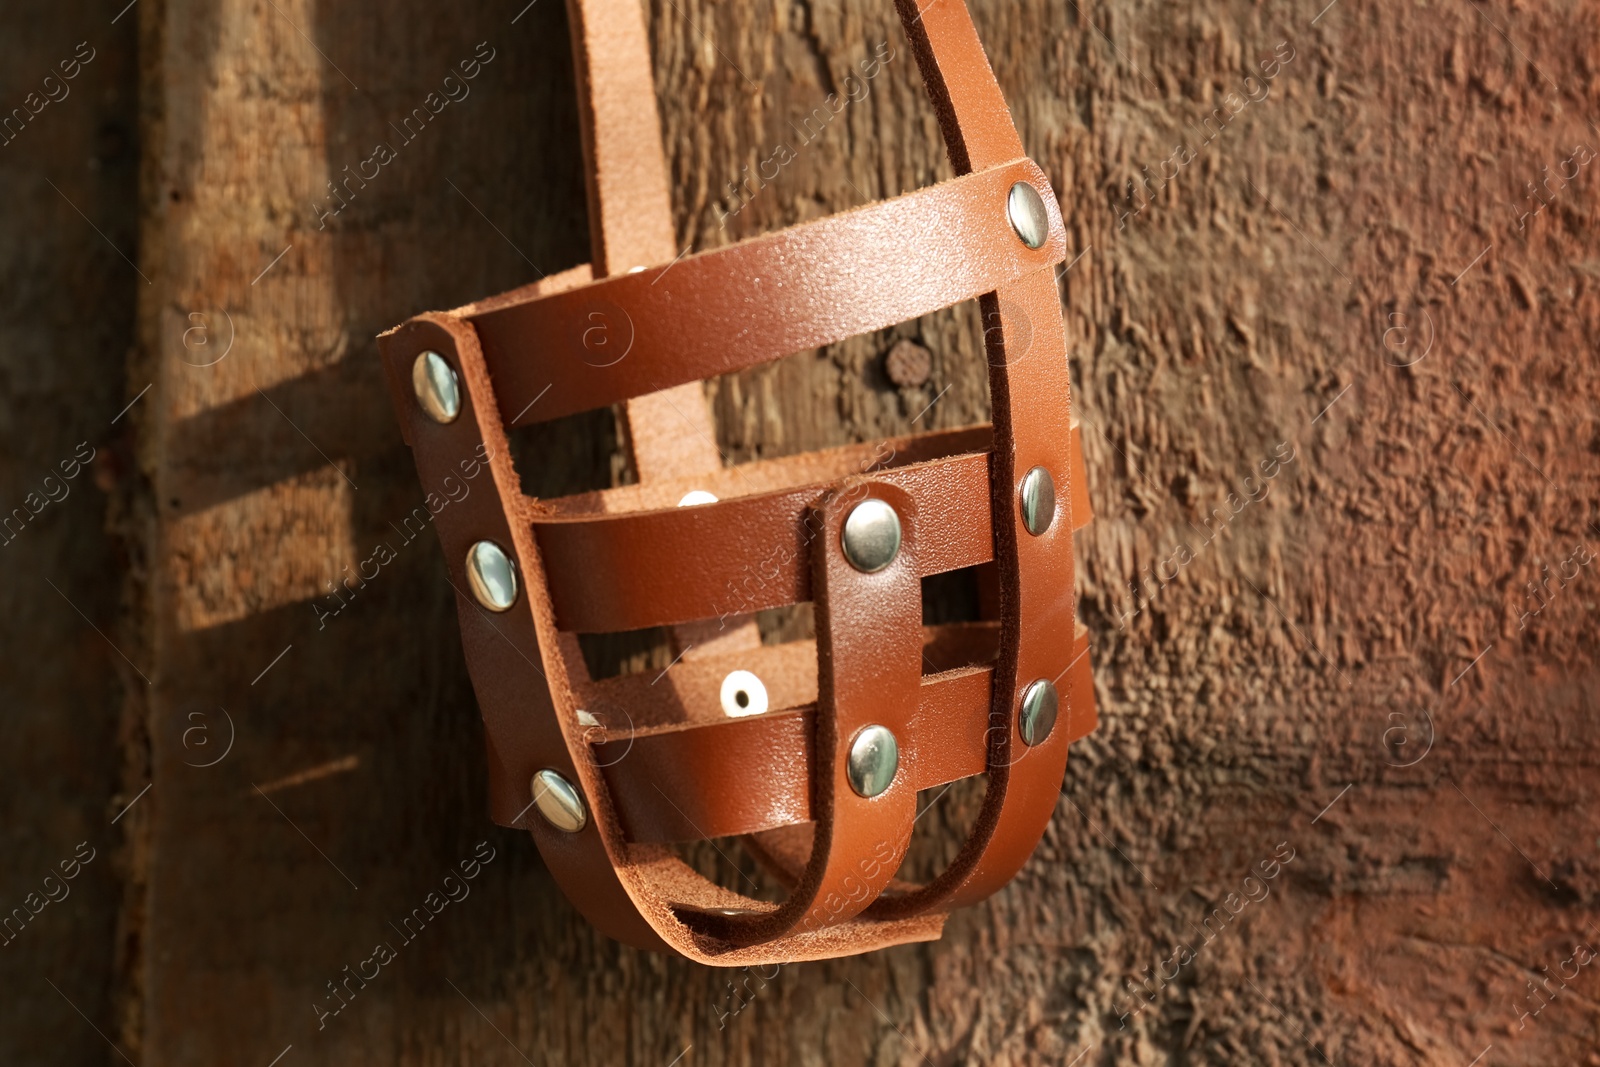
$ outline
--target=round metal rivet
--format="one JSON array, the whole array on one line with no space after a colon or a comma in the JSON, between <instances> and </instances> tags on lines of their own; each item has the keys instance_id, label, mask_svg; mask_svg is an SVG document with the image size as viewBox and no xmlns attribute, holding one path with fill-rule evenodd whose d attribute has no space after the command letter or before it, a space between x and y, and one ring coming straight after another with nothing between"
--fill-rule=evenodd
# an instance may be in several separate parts
<instances>
[{"instance_id":1,"label":"round metal rivet","mask_svg":"<svg viewBox=\"0 0 1600 1067\"><path fill-rule=\"evenodd\" d=\"M1050 735L1058 715L1058 693L1052 682L1041 678L1030 684L1024 692L1019 713L1019 732L1025 744L1033 746L1043 742Z\"/></svg>"},{"instance_id":2,"label":"round metal rivet","mask_svg":"<svg viewBox=\"0 0 1600 1067\"><path fill-rule=\"evenodd\" d=\"M587 820L585 804L579 793L564 777L552 770L544 769L534 775L531 784L533 802L542 816L552 827L567 833L575 833L583 829Z\"/></svg>"},{"instance_id":3,"label":"round metal rivet","mask_svg":"<svg viewBox=\"0 0 1600 1067\"><path fill-rule=\"evenodd\" d=\"M1037 536L1045 532L1053 521L1055 510L1055 490L1051 473L1043 466L1036 466L1026 473L1021 486L1020 495L1021 510L1024 526L1030 534Z\"/></svg>"},{"instance_id":4,"label":"round metal rivet","mask_svg":"<svg viewBox=\"0 0 1600 1067\"><path fill-rule=\"evenodd\" d=\"M747 670L736 670L729 673L723 680L720 691L720 703L725 714L731 717L742 717L763 714L769 709L769 699L765 686L759 677Z\"/></svg>"},{"instance_id":5,"label":"round metal rivet","mask_svg":"<svg viewBox=\"0 0 1600 1067\"><path fill-rule=\"evenodd\" d=\"M1043 200L1033 185L1027 182L1017 182L1010 190L1007 206L1008 217L1016 233L1029 249L1038 249L1044 245L1049 235L1049 217Z\"/></svg>"},{"instance_id":6,"label":"round metal rivet","mask_svg":"<svg viewBox=\"0 0 1600 1067\"><path fill-rule=\"evenodd\" d=\"M417 356L413 364L412 381L415 394L423 410L435 421L442 424L454 421L460 413L461 405L459 381L456 373L447 360L437 352L425 351Z\"/></svg>"},{"instance_id":7,"label":"round metal rivet","mask_svg":"<svg viewBox=\"0 0 1600 1067\"><path fill-rule=\"evenodd\" d=\"M871 498L856 506L846 518L841 533L841 544L847 560L857 569L866 573L874 573L888 566L898 555L902 539L902 529L898 515L891 506L879 499Z\"/></svg>"},{"instance_id":8,"label":"round metal rivet","mask_svg":"<svg viewBox=\"0 0 1600 1067\"><path fill-rule=\"evenodd\" d=\"M677 506L682 507L695 506L718 502L718 497L708 491L702 490L691 490L680 499Z\"/></svg>"},{"instance_id":9,"label":"round metal rivet","mask_svg":"<svg viewBox=\"0 0 1600 1067\"><path fill-rule=\"evenodd\" d=\"M860 731L852 743L848 758L847 771L851 786L860 795L866 798L876 797L888 789L896 776L898 765L898 744L892 732L882 725L870 725Z\"/></svg>"},{"instance_id":10,"label":"round metal rivet","mask_svg":"<svg viewBox=\"0 0 1600 1067\"><path fill-rule=\"evenodd\" d=\"M493 611L502 612L512 607L517 597L517 580L515 570L505 551L492 541L478 541L470 548L466 558L468 582L475 599L483 606Z\"/></svg>"}]
</instances>

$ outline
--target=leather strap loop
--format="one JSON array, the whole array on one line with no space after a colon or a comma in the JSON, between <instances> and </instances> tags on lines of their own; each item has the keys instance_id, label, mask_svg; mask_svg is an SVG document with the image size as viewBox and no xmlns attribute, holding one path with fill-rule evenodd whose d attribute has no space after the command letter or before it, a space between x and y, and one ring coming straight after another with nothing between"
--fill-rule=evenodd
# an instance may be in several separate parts
<instances>
[{"instance_id":1,"label":"leather strap loop","mask_svg":"<svg viewBox=\"0 0 1600 1067\"><path fill-rule=\"evenodd\" d=\"M916 786L895 759L890 783L872 795L863 795L852 782L849 765L855 745L867 732L886 729L893 738L909 738L916 714L921 670L921 590L915 559L920 520L911 496L885 482L856 482L824 497L815 512L821 534L812 556L813 582L817 590L819 700L814 725L815 774L812 783L814 830L811 858L784 904L771 913L752 915L706 915L700 928L737 944L765 941L796 929L807 932L852 919L876 900L904 859L916 806ZM844 525L855 509L876 501L887 503L898 514L902 535L899 552L882 568L866 574L848 561L842 543Z\"/></svg>"}]
</instances>

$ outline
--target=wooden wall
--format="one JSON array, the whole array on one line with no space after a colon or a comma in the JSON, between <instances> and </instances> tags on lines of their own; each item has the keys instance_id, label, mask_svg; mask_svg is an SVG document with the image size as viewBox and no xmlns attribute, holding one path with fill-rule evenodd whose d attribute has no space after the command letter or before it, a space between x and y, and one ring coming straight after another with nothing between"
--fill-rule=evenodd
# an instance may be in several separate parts
<instances>
[{"instance_id":1,"label":"wooden wall","mask_svg":"<svg viewBox=\"0 0 1600 1067\"><path fill-rule=\"evenodd\" d=\"M153 669L121 617L131 560L106 537L107 523L120 521L106 492L131 471L127 378L136 302L147 285L137 271L137 18L80 0L52 3L24 0L8 7L0 45L0 427L0 1063L93 1063L113 1054L93 1026L112 1031L116 975L136 934L118 920L128 866L120 811L131 798L119 794L123 703Z\"/></svg>"},{"instance_id":2,"label":"wooden wall","mask_svg":"<svg viewBox=\"0 0 1600 1067\"><path fill-rule=\"evenodd\" d=\"M421 497L378 375L373 335L418 310L454 305L581 262L587 237L565 14L556 1L459 5L146 0L119 22L69 2L5 45L13 97L41 58L98 32L108 43L69 101L43 112L29 156L0 147L7 214L6 484L21 487L87 436L116 462L8 550L4 647L17 736L3 890L12 901L81 838L107 844L66 906L1 954L0 1047L39 1062L119 1061L90 1020L135 1064L547 1064L1600 1064L1600 980L1577 946L1600 950L1600 818L1594 814L1599 570L1582 561L1600 545L1596 221L1600 10L1591 4L972 2L973 12L1024 138L1061 195L1075 252L1061 284L1096 520L1078 539L1102 728L1073 753L1055 820L1032 863L1006 892L953 920L942 942L759 975L715 971L621 948L593 934L554 888L529 841L486 823L480 730L436 545L419 539L332 618L324 595ZM950 173L890 4L651 2L649 13L680 240L704 248L930 183ZM983 419L988 401L967 308L711 384L721 448L736 460ZM494 855L471 889L333 1017L315 1007L479 841ZM620 476L606 420L589 418L531 440L531 488L545 493ZM327 188L484 43L481 74L335 214ZM802 147L793 127L883 43L894 52L867 92ZM923 820L932 856L957 838L977 799L956 790ZM736 213L724 191L783 143L797 158ZM932 351L928 383L895 387L882 357L902 337ZM40 180L45 175L137 263L142 279ZM48 576L124 650L136 672L38 579ZM78 1020L34 974L43 969L85 1013ZM148 382L153 388L113 429L109 419Z\"/></svg>"}]
</instances>

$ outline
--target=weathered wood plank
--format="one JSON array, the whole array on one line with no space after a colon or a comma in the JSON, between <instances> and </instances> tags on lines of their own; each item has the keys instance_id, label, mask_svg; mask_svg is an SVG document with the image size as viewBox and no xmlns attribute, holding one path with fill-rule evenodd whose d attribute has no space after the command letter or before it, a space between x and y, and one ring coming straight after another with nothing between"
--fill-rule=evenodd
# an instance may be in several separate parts
<instances>
[{"instance_id":1,"label":"weathered wood plank","mask_svg":"<svg viewBox=\"0 0 1600 1067\"><path fill-rule=\"evenodd\" d=\"M379 382L371 335L416 310L476 297L579 262L587 241L565 26L558 4L340 9L309 3L173 0L147 11L144 356L157 370L141 457L154 511L147 624L154 653L148 906L139 1061L290 1062L834 1063L965 1062L1471 1062L1583 1062L1600 1022L1588 970L1535 1017L1524 985L1593 940L1600 881L1593 812L1595 611L1589 569L1530 602L1525 585L1596 539L1593 194L1588 164L1515 212L1506 206L1594 138L1594 9L1252 5L972 5L1027 145L1053 177L1080 253L1062 283L1097 519L1081 539L1080 581L1093 634L1103 727L1073 760L1055 825L1016 886L952 923L943 942L761 977L714 972L624 950L595 937L556 893L527 842L485 826L479 730L435 546L419 538L333 617L324 585L366 557L419 498ZM681 242L705 247L922 185L949 173L889 5L654 3L651 21ZM968 310L717 382L711 391L723 450L740 459L982 418L987 402ZM333 210L325 183L357 167L481 40L495 51L470 87ZM482 839L495 851L464 899L409 941L395 928ZM549 434L543 480L616 476L607 444ZM237 347L215 367L190 367L182 341L189 313L233 316ZM227 707L239 737L226 760L196 769L182 729ZM328 987L387 940L398 956L318 1029ZM902 335L932 350L930 381L900 391L885 379L880 357ZM860 100L799 131L882 41L895 52ZM975 801L955 791L918 825L947 847ZM751 196L726 194L783 144L795 157ZM1191 956L1169 980L1148 977L1184 938ZM1137 1013L1126 983L1159 985Z\"/></svg>"},{"instance_id":2,"label":"weathered wood plank","mask_svg":"<svg viewBox=\"0 0 1600 1067\"><path fill-rule=\"evenodd\" d=\"M115 1056L94 1028L114 1032L121 830L111 823L130 796L118 797L118 733L125 683L144 688L135 663L149 669L136 637L118 626L120 586L116 553L106 539L108 489L125 463L127 418L113 422L136 391L124 394L124 371L140 279L135 267L137 147L134 19L79 0L49 4L30 1L9 6L0 52L0 357L0 700L4 723L0 773L0 1063L93 1063Z\"/></svg>"}]
</instances>

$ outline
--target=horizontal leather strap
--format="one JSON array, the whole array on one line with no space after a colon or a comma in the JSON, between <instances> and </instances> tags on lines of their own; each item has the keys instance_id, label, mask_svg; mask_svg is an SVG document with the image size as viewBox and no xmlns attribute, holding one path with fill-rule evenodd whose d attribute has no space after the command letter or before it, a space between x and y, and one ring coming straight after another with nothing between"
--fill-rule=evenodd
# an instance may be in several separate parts
<instances>
[{"instance_id":1,"label":"horizontal leather strap","mask_svg":"<svg viewBox=\"0 0 1600 1067\"><path fill-rule=\"evenodd\" d=\"M808 705L741 719L718 719L637 731L592 746L627 837L633 843L666 843L746 834L810 821L815 705ZM919 791L985 772L990 724L992 667L969 666L923 676L918 712L909 733L900 740L900 767ZM1096 725L1087 652L1087 631L1074 635L1072 665L1057 683L1064 696L1058 726L1072 742L1090 733ZM789 645L766 650L775 656ZM972 648L972 633L960 642Z\"/></svg>"},{"instance_id":2,"label":"horizontal leather strap","mask_svg":"<svg viewBox=\"0 0 1600 1067\"><path fill-rule=\"evenodd\" d=\"M904 322L978 296L1065 259L1066 245L1060 210L1041 168L1024 158L829 217L683 258L669 265L602 278L580 288L471 313L491 372L502 416L508 426L548 420L730 372ZM1050 221L1048 239L1037 251L1025 247L1006 216L1009 189L1020 180L1033 184L1043 198Z\"/></svg>"},{"instance_id":3,"label":"horizontal leather strap","mask_svg":"<svg viewBox=\"0 0 1600 1067\"><path fill-rule=\"evenodd\" d=\"M533 526L545 563L557 625L564 630L591 633L615 632L743 614L810 600L808 529L804 521L805 509L826 489L826 482L768 491L689 508L662 506L690 482L652 489L653 510L603 514L597 509L622 505L627 489L548 503L559 510L533 516ZM877 476L910 492L917 503L916 521L934 537L918 561L923 576L985 563L993 558L987 452L935 459L880 471ZM776 475L803 474L832 480L858 472L863 457L891 455L897 460L924 456L941 445L970 447L985 437L979 427L895 440L885 454L856 446L806 457L750 465L749 475L734 467L698 481L717 490L770 485ZM1074 530L1089 522L1087 495L1077 496L1082 482L1081 442L1076 426L1071 431ZM695 573L685 576L680 563L695 558Z\"/></svg>"},{"instance_id":4,"label":"horizontal leather strap","mask_svg":"<svg viewBox=\"0 0 1600 1067\"><path fill-rule=\"evenodd\" d=\"M817 534L805 521L807 510L827 487L812 485L697 506L573 519L535 519L533 526L545 567L557 624L563 630L593 633L625 631L749 613L810 600L809 541ZM936 574L986 562L993 557L987 453L971 453L876 473L875 477L905 490L916 503L915 523L930 530L929 546L917 559L920 575Z\"/></svg>"},{"instance_id":5,"label":"horizontal leather strap","mask_svg":"<svg viewBox=\"0 0 1600 1067\"><path fill-rule=\"evenodd\" d=\"M602 743L594 748L628 839L637 843L675 842L738 835L810 820L815 705L757 716L688 726ZM978 666L923 678L918 714L911 735L900 739L900 768L920 790L985 771L984 736L988 728L991 668Z\"/></svg>"}]
</instances>

